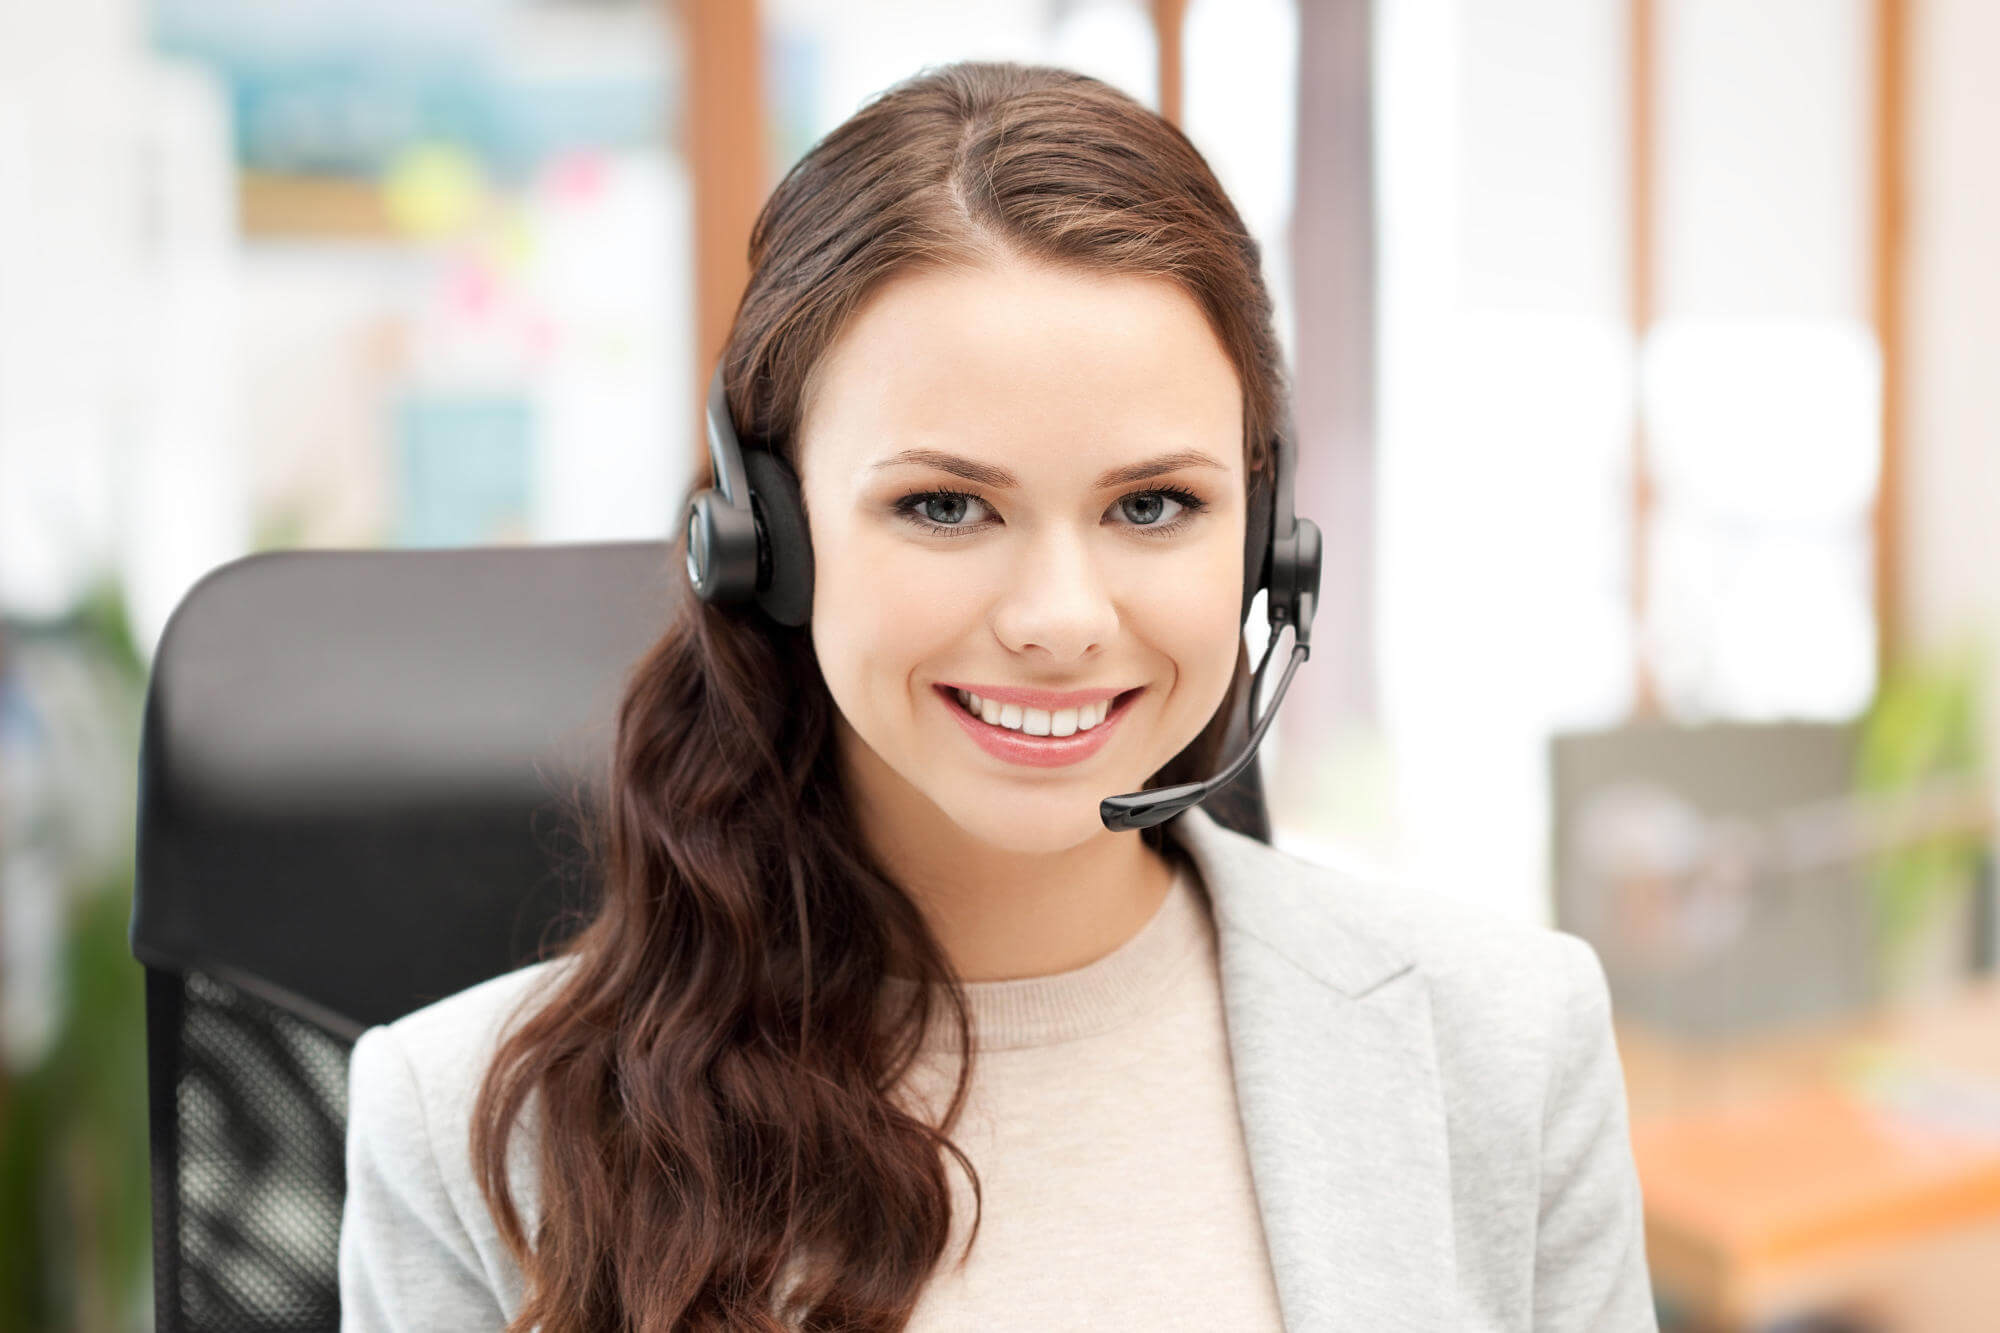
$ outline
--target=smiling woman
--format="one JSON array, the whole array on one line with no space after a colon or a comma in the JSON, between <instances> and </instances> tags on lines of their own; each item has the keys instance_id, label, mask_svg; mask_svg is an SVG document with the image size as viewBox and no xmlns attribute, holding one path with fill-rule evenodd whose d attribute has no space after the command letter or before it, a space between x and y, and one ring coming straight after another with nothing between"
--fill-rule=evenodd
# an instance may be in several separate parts
<instances>
[{"instance_id":1,"label":"smiling woman","mask_svg":"<svg viewBox=\"0 0 2000 1333\"><path fill-rule=\"evenodd\" d=\"M527 1280L516 1327L594 1328L577 1314L641 1293L659 1323L770 1306L787 1255L786 1286L800 1305L889 1329L914 1307L959 1215L940 1154L971 1164L947 1137L971 1086L969 1065L940 1124L908 1116L891 1097L902 1038L949 1012L971 1050L966 988L1086 969L1134 940L1176 893L1196 892L1185 852L1163 827L1112 833L1098 812L1103 796L1208 778L1249 683L1241 616L1248 489L1270 479L1286 388L1257 246L1201 157L1174 126L1116 89L1068 70L961 63L883 93L794 165L756 220L750 278L722 359L727 411L743 444L795 473L812 544L811 616L804 633L690 601L633 677L613 780L606 907L570 951L584 967L496 1058L474 1132L488 1197L509 1222L499 1146L531 1091L540 1100L544 1247L505 1228ZM606 1160L672 1163L676 1179L714 1182L697 1226L683 1187L606 1171ZM589 1087L642 1086L655 1112L605 1120ZM612 1038L637 1023L657 1033L658 1066L628 1067ZM875 1021L887 976L922 980L906 1011ZM728 1040L701 1036L733 1013L764 1017ZM1251 1291L1268 1302L1268 1273L1258 1252ZM1113 699L1102 720L1083 726L1083 703Z\"/></svg>"},{"instance_id":2,"label":"smiling woman","mask_svg":"<svg viewBox=\"0 0 2000 1333\"><path fill-rule=\"evenodd\" d=\"M1189 807L1137 828L1106 823L1105 797L1209 779L1250 684L1242 623L1277 540L1248 522L1271 507L1286 389L1257 247L1201 157L1171 123L1101 82L1057 68L961 63L898 84L815 145L774 190L751 235L752 268L710 402L718 439L726 417L759 508L718 521L771 529L732 569L735 585L777 548L754 601L685 596L628 680L598 836L605 891L586 927L548 958L363 1034L353 1056L342 1292L349 1331L500 1326L545 1331L1109 1328L1643 1328L1646 1270L1602 972L1579 942L1406 903L1336 877ZM672 552L700 592L713 567Z\"/></svg>"},{"instance_id":3,"label":"smiling woman","mask_svg":"<svg viewBox=\"0 0 2000 1333\"><path fill-rule=\"evenodd\" d=\"M752 271L721 360L724 407L748 460L793 475L810 533L808 624L685 598L630 679L597 838L606 894L586 930L510 982L551 981L515 1031L474 1042L484 1079L439 1120L464 1126L479 1267L498 1274L489 1305L425 1306L436 1326L499 1322L556 1333L633 1328L909 1328L1018 1323L1038 1301L1076 1299L1075 1283L1033 1259L1050 1219L1035 1191L1103 1193L1114 1177L1147 1180L1166 1194L1128 1207L1161 1243L1216 1225L1186 1283L1128 1288L1120 1323L1163 1327L1176 1310L1202 1309L1211 1326L1276 1327L1275 1295L1228 1083L1204 885L1175 822L1114 833L1099 815L1102 797L1209 778L1250 683L1242 632L1248 496L1269 493L1287 392L1257 245L1203 159L1175 127L1119 90L1065 69L967 62L918 75L873 100L795 163L762 209L751 236ZM1178 995L1190 1028L1144 1026L1146 1038L1208 1053L1172 1100L1193 1108L1182 1141L1145 1145L1181 1166L1101 1157L1088 1180L1008 1170L1016 1150L988 1139L972 1146L1009 1183L992 1196L953 1131L965 1113L1039 1136L1061 1110L983 1102L1034 1087L1038 1073L975 1087L973 1054L1030 1039L1009 1017L1031 982L1065 1031L1110 1030ZM363 1220L396 1209L367 1182L408 1178L358 1136L342 1281L356 1311L394 1307L413 1238L377 1241ZM356 1121L390 1119L382 1042L356 1054ZM1160 1119L1111 1087L1104 1114ZM951 1282L936 1271L955 1239L963 1247ZM972 1246L991 1201L998 1234Z\"/></svg>"}]
</instances>

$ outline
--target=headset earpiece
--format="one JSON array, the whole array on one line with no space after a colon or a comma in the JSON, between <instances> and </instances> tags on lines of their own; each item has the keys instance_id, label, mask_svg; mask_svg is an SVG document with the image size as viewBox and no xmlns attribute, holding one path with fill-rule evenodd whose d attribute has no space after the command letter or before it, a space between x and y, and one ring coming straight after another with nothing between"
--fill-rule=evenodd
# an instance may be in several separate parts
<instances>
[{"instance_id":1,"label":"headset earpiece","mask_svg":"<svg viewBox=\"0 0 2000 1333\"><path fill-rule=\"evenodd\" d=\"M712 376L706 407L707 434L714 485L691 496L684 514L689 582L698 599L715 605L737 605L754 600L774 621L795 628L809 621L814 565L801 492L794 472L782 459L764 449L744 450L728 411L721 364Z\"/></svg>"},{"instance_id":2,"label":"headset earpiece","mask_svg":"<svg viewBox=\"0 0 2000 1333\"><path fill-rule=\"evenodd\" d=\"M1316 524L1295 514L1293 498L1297 461L1289 404L1272 441L1275 463L1269 487L1264 489L1261 504L1257 492L1252 492L1251 523L1246 526L1246 585L1241 619L1247 623L1251 600L1259 586L1267 590L1267 619L1273 641L1286 623L1294 626L1296 644L1307 646L1321 572L1321 538ZM1254 580L1248 577L1254 559L1259 571Z\"/></svg>"},{"instance_id":3,"label":"headset earpiece","mask_svg":"<svg viewBox=\"0 0 2000 1333\"><path fill-rule=\"evenodd\" d=\"M799 482L791 467L781 458L765 449L752 449L743 454L759 528L762 575L755 600L776 623L791 627L804 626L810 619L814 574L813 555Z\"/></svg>"}]
</instances>

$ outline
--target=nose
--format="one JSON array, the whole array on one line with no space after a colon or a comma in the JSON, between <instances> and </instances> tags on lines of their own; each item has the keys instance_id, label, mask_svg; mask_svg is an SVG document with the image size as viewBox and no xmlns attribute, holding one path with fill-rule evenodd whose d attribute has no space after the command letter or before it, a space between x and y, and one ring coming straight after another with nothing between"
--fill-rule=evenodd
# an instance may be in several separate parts
<instances>
[{"instance_id":1,"label":"nose","mask_svg":"<svg viewBox=\"0 0 2000 1333\"><path fill-rule=\"evenodd\" d=\"M1116 627L1118 615L1114 597L1090 549L1088 537L1060 524L1050 526L1034 541L1025 544L994 616L995 633L1012 652L1040 652L1056 662L1070 662L1084 657L1109 640Z\"/></svg>"}]
</instances>

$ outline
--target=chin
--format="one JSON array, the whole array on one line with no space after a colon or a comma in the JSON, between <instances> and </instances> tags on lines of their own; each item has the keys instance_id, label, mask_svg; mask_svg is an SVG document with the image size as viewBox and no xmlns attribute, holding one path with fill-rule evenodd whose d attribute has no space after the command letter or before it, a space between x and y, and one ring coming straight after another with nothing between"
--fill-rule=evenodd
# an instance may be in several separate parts
<instances>
[{"instance_id":1,"label":"chin","mask_svg":"<svg viewBox=\"0 0 2000 1333\"><path fill-rule=\"evenodd\" d=\"M961 793L954 801L938 803L967 836L1000 851L1022 854L1050 854L1065 851L1111 832L1104 827L1098 803L1105 796L1136 788L1121 787L1097 792L1080 783L1066 790L998 797L973 791Z\"/></svg>"}]
</instances>

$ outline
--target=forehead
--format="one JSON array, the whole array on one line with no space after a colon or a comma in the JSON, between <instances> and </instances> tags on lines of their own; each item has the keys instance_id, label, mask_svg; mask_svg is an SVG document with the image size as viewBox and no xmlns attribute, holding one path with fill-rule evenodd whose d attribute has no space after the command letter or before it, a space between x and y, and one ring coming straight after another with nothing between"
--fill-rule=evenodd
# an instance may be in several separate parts
<instances>
[{"instance_id":1,"label":"forehead","mask_svg":"<svg viewBox=\"0 0 2000 1333\"><path fill-rule=\"evenodd\" d=\"M1094 472L1108 462L1180 448L1202 448L1241 473L1241 389L1234 366L1193 298L1168 280L1129 274L1093 274L1012 261L998 267L903 274L875 292L824 357L801 427L801 472L825 469L847 475L907 448L932 447L1006 462L1022 473L1052 466Z\"/></svg>"}]
</instances>

